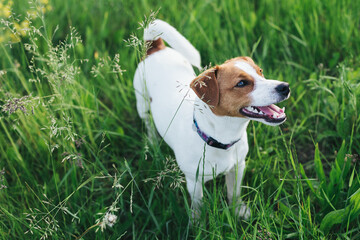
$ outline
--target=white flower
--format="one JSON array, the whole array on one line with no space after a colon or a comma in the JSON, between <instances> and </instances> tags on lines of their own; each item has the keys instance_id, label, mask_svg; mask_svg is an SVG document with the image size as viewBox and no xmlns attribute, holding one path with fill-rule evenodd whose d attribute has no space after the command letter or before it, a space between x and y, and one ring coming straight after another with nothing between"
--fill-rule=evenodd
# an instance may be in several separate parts
<instances>
[{"instance_id":1,"label":"white flower","mask_svg":"<svg viewBox=\"0 0 360 240\"><path fill-rule=\"evenodd\" d=\"M107 212L104 217L103 222L110 227L112 227L115 223L117 219L117 216L109 212Z\"/></svg>"}]
</instances>

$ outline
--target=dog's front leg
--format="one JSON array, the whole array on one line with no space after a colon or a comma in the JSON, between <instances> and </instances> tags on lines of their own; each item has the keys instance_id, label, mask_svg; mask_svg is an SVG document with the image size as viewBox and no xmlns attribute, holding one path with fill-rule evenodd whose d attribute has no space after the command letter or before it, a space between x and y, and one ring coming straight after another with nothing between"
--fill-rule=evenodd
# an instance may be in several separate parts
<instances>
[{"instance_id":1,"label":"dog's front leg","mask_svg":"<svg viewBox=\"0 0 360 240\"><path fill-rule=\"evenodd\" d=\"M241 184L245 167L245 161L241 161L240 163L236 165L227 173L225 178L226 180L227 189L227 193L229 204L232 204L234 200L235 201L236 207L236 214L240 217L244 218L245 220L249 219L250 215L250 210L242 201L240 196L241 194Z\"/></svg>"},{"instance_id":2,"label":"dog's front leg","mask_svg":"<svg viewBox=\"0 0 360 240\"><path fill-rule=\"evenodd\" d=\"M201 203L203 195L203 190L201 182L194 180L196 179L190 178L186 178L187 186L189 192L191 197L192 203L192 207L191 205L192 211L192 215L193 219L198 219L200 216L200 211Z\"/></svg>"}]
</instances>

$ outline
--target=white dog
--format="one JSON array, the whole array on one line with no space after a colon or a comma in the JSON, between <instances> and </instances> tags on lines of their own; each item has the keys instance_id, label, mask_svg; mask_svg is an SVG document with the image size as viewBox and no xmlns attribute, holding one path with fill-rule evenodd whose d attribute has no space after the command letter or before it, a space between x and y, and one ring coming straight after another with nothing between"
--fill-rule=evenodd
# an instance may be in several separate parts
<instances>
[{"instance_id":1,"label":"white dog","mask_svg":"<svg viewBox=\"0 0 360 240\"><path fill-rule=\"evenodd\" d=\"M199 209L203 194L202 181L206 182L221 173L226 173L227 194L230 204L235 199L237 206L237 214L246 219L250 216L250 210L245 204L241 203L240 194L241 181L245 167L245 160L248 150L248 143L246 129L250 120L255 120L274 126L283 123L286 119L285 110L273 105L288 98L290 94L289 84L283 82L265 79L261 69L248 57L239 57L231 59L220 65L207 70L198 76L195 75L192 65L200 69L200 56L197 50L175 29L167 23L160 20L155 20L144 30L144 38L150 46L147 52L147 57L139 64L134 77L134 85L137 102L137 109L140 116L145 122L148 129L148 133L152 139L155 134L150 125L149 114L151 113L156 127L159 133L174 152L178 165L185 175L188 190L191 196L194 210ZM165 47L163 39L173 48Z\"/></svg>"}]
</instances>

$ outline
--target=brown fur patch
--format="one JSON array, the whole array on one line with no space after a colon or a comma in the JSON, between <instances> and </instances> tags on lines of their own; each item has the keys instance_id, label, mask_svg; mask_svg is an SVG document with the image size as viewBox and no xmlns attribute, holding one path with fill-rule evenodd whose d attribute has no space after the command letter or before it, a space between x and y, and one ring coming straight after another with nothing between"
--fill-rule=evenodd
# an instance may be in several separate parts
<instances>
[{"instance_id":1,"label":"brown fur patch","mask_svg":"<svg viewBox=\"0 0 360 240\"><path fill-rule=\"evenodd\" d=\"M218 74L219 94L219 104L211 110L217 115L226 116L231 116L244 117L240 112L240 108L244 107L249 106L251 100L249 94L253 91L254 87L254 79L250 75L245 72L234 66L234 62L228 62L230 63L225 63L219 66ZM241 81L241 80L246 81L247 85L243 87L236 87L237 83Z\"/></svg>"},{"instance_id":2,"label":"brown fur patch","mask_svg":"<svg viewBox=\"0 0 360 240\"><path fill-rule=\"evenodd\" d=\"M194 79L191 83L190 86L201 100L211 106L217 106L219 101L219 88L217 79L216 75L217 75L218 66L215 67L207 70Z\"/></svg>"},{"instance_id":3,"label":"brown fur patch","mask_svg":"<svg viewBox=\"0 0 360 240\"><path fill-rule=\"evenodd\" d=\"M263 76L262 71L253 61L250 57L239 57L238 58L234 58L227 61L223 64L215 67L206 71L193 80L191 87L195 92L199 98L209 105L214 114L221 116L245 117L240 113L240 109L250 105L251 101L249 94L254 90L254 79L248 74L234 65L236 61L245 61L253 67L260 76ZM242 87L235 87L242 80L247 82L246 86Z\"/></svg>"},{"instance_id":4,"label":"brown fur patch","mask_svg":"<svg viewBox=\"0 0 360 240\"><path fill-rule=\"evenodd\" d=\"M156 52L165 48L166 47L162 39L160 38L156 39L158 40L151 41L147 41L148 45L149 43L149 48L147 50L147 56L148 56Z\"/></svg>"}]
</instances>

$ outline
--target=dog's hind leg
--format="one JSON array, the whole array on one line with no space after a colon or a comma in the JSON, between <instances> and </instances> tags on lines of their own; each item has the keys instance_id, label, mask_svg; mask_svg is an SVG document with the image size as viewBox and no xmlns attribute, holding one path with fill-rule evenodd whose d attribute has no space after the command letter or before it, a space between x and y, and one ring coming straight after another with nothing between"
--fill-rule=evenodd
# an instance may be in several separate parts
<instances>
[{"instance_id":1,"label":"dog's hind leg","mask_svg":"<svg viewBox=\"0 0 360 240\"><path fill-rule=\"evenodd\" d=\"M140 117L144 122L147 129L147 135L149 139L152 144L156 139L156 132L155 127L151 119L150 106L151 101L151 97L150 97L146 87L146 83L142 72L140 67L139 67L136 72L134 77L134 81L133 83L135 91L136 101L137 110Z\"/></svg>"}]
</instances>

